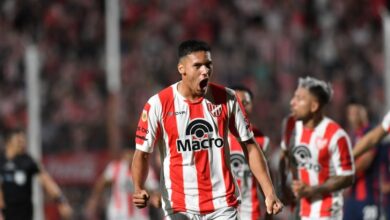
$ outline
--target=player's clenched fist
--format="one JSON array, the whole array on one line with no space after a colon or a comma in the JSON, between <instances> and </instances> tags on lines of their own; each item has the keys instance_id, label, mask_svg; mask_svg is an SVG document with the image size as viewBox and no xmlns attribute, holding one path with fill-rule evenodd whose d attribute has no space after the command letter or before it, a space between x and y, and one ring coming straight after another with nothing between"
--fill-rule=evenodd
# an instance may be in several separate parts
<instances>
[{"instance_id":1,"label":"player's clenched fist","mask_svg":"<svg viewBox=\"0 0 390 220\"><path fill-rule=\"evenodd\" d=\"M266 196L265 201L265 203L268 215L269 214L277 214L282 211L283 207L283 205L281 201L274 195L270 195L272 196Z\"/></svg>"},{"instance_id":2,"label":"player's clenched fist","mask_svg":"<svg viewBox=\"0 0 390 220\"><path fill-rule=\"evenodd\" d=\"M133 202L135 206L139 208L143 208L146 207L148 201L150 197L148 193L144 190L138 190L134 192L133 197Z\"/></svg>"}]
</instances>

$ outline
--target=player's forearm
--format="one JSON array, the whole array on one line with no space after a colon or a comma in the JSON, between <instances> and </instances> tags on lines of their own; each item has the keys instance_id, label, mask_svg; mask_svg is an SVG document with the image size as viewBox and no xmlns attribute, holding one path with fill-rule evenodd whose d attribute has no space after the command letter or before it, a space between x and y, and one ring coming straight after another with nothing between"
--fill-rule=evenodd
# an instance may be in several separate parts
<instances>
[{"instance_id":1,"label":"player's forearm","mask_svg":"<svg viewBox=\"0 0 390 220\"><path fill-rule=\"evenodd\" d=\"M273 194L275 194L274 188L269 174L268 168L263 152L259 149L257 145L253 143L249 144L247 144L247 148L248 162L250 168L253 174L256 178L257 180L260 184L263 191L266 197L267 196Z\"/></svg>"},{"instance_id":2,"label":"player's forearm","mask_svg":"<svg viewBox=\"0 0 390 220\"><path fill-rule=\"evenodd\" d=\"M91 194L90 199L91 200L96 200L96 201L100 200L101 195L102 195L104 190L106 186L110 184L110 182L106 181L103 175L101 176L100 176L97 182L96 182Z\"/></svg>"},{"instance_id":3,"label":"player's forearm","mask_svg":"<svg viewBox=\"0 0 390 220\"><path fill-rule=\"evenodd\" d=\"M353 183L353 175L348 175L350 176L335 176L331 177L326 181L323 184L315 186L312 187L313 194L312 197L318 195L323 195L327 194L343 189L352 185Z\"/></svg>"},{"instance_id":4,"label":"player's forearm","mask_svg":"<svg viewBox=\"0 0 390 220\"><path fill-rule=\"evenodd\" d=\"M354 157L358 157L362 155L365 152L376 145L386 134L386 132L381 125L379 125L376 127L368 133L361 139L358 142L353 149L353 153Z\"/></svg>"},{"instance_id":5,"label":"player's forearm","mask_svg":"<svg viewBox=\"0 0 390 220\"><path fill-rule=\"evenodd\" d=\"M44 170L42 170L39 176L42 184L47 193L51 196L50 197L55 199L60 197L62 194L62 193L59 187L48 173Z\"/></svg>"},{"instance_id":6,"label":"player's forearm","mask_svg":"<svg viewBox=\"0 0 390 220\"><path fill-rule=\"evenodd\" d=\"M366 170L369 168L375 156L375 150L370 150L372 151L368 151L363 154L358 158L355 161L355 167L356 173L365 171Z\"/></svg>"},{"instance_id":7,"label":"player's forearm","mask_svg":"<svg viewBox=\"0 0 390 220\"><path fill-rule=\"evenodd\" d=\"M136 150L134 154L131 170L133 179L134 185L135 190L139 190L144 189L144 184L148 175L149 163L149 153L144 152L137 150Z\"/></svg>"}]
</instances>

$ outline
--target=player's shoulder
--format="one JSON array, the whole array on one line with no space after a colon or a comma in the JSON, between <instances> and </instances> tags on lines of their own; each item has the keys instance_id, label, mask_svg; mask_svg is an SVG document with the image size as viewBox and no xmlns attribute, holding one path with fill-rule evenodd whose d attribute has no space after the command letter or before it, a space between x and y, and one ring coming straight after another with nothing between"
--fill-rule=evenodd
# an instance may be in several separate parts
<instances>
[{"instance_id":1,"label":"player's shoulder","mask_svg":"<svg viewBox=\"0 0 390 220\"><path fill-rule=\"evenodd\" d=\"M320 122L319 129L317 130L325 132L325 134L326 134L333 137L337 139L338 138L345 136L348 136L347 133L342 127L339 123L330 118L326 117L325 117L321 123Z\"/></svg>"},{"instance_id":2,"label":"player's shoulder","mask_svg":"<svg viewBox=\"0 0 390 220\"><path fill-rule=\"evenodd\" d=\"M330 118L326 117L324 117L323 122L324 126L328 129L334 130L335 132L340 130L344 130L339 123Z\"/></svg>"},{"instance_id":3,"label":"player's shoulder","mask_svg":"<svg viewBox=\"0 0 390 220\"><path fill-rule=\"evenodd\" d=\"M16 163L25 164L26 166L30 166L32 164L37 164L34 158L30 155L26 153L25 153L18 155L15 159Z\"/></svg>"},{"instance_id":4,"label":"player's shoulder","mask_svg":"<svg viewBox=\"0 0 390 220\"><path fill-rule=\"evenodd\" d=\"M225 96L229 99L234 99L235 97L235 92L234 90L222 85L215 83L209 83L209 88L213 95L221 96Z\"/></svg>"},{"instance_id":5,"label":"player's shoulder","mask_svg":"<svg viewBox=\"0 0 390 220\"><path fill-rule=\"evenodd\" d=\"M283 121L282 125L283 124L282 128L284 132L288 131L293 130L297 122L296 118L292 115L291 114L287 116L283 119Z\"/></svg>"},{"instance_id":6,"label":"player's shoulder","mask_svg":"<svg viewBox=\"0 0 390 220\"><path fill-rule=\"evenodd\" d=\"M154 94L154 95L149 98L148 103L162 102L168 100L172 100L174 97L174 85L178 84L176 83L171 85L167 87L166 87L158 92Z\"/></svg>"}]
</instances>

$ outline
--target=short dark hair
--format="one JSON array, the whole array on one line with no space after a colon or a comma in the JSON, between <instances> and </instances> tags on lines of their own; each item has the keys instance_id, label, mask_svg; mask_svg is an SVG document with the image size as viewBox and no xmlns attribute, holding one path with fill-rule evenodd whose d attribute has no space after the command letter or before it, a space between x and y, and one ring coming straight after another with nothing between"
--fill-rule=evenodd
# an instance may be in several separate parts
<instances>
[{"instance_id":1,"label":"short dark hair","mask_svg":"<svg viewBox=\"0 0 390 220\"><path fill-rule=\"evenodd\" d=\"M205 42L204 41L196 40L186 40L188 41L184 41L179 45L178 50L178 55L179 59L191 53L201 51L206 51L210 52L211 50L210 46Z\"/></svg>"},{"instance_id":2,"label":"short dark hair","mask_svg":"<svg viewBox=\"0 0 390 220\"><path fill-rule=\"evenodd\" d=\"M19 127L15 127L13 128L6 128L2 131L2 135L5 142L6 140L6 142L10 139L12 135L24 132L26 131L23 128Z\"/></svg>"},{"instance_id":3,"label":"short dark hair","mask_svg":"<svg viewBox=\"0 0 390 220\"><path fill-rule=\"evenodd\" d=\"M303 78L299 78L299 87L305 88L306 89L313 95L317 98L319 103L321 107L329 103L333 95L332 85L328 82L323 81L315 78L307 76L308 77Z\"/></svg>"},{"instance_id":4,"label":"short dark hair","mask_svg":"<svg viewBox=\"0 0 390 220\"><path fill-rule=\"evenodd\" d=\"M254 97L254 96L251 90L247 87L243 85L234 85L229 87L234 90L243 91L248 93L252 101Z\"/></svg>"},{"instance_id":5,"label":"short dark hair","mask_svg":"<svg viewBox=\"0 0 390 220\"><path fill-rule=\"evenodd\" d=\"M356 105L365 106L368 104L362 99L354 96L350 96L347 101L346 104L347 105Z\"/></svg>"}]
</instances>

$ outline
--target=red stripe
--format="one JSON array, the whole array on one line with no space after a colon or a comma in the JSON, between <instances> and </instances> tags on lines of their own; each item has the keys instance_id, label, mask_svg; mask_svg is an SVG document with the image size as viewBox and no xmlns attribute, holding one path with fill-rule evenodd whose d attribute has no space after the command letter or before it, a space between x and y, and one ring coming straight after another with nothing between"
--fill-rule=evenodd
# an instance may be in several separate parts
<instances>
[{"instance_id":1,"label":"red stripe","mask_svg":"<svg viewBox=\"0 0 390 220\"><path fill-rule=\"evenodd\" d=\"M348 147L348 143L346 137L341 137L337 142L339 152L340 156L340 164L343 170L351 170L352 168L352 164L350 152Z\"/></svg>"},{"instance_id":2,"label":"red stripe","mask_svg":"<svg viewBox=\"0 0 390 220\"><path fill-rule=\"evenodd\" d=\"M199 210L201 214L205 214L214 211L212 188L210 169L210 163L209 165L208 154L209 156L208 150L201 150L194 152L194 156L197 173L198 186L199 196ZM194 104L189 103L190 117L191 121L197 118L204 118L203 108L202 103L192 103Z\"/></svg>"},{"instance_id":3,"label":"red stripe","mask_svg":"<svg viewBox=\"0 0 390 220\"><path fill-rule=\"evenodd\" d=\"M238 151L242 152L242 148L240 144L234 136L234 134L233 136L230 132L229 136L230 146L231 151Z\"/></svg>"},{"instance_id":4,"label":"red stripe","mask_svg":"<svg viewBox=\"0 0 390 220\"><path fill-rule=\"evenodd\" d=\"M228 206L233 207L238 207L238 200L235 194L235 188L234 179L230 170L230 164L228 164L230 154L229 153L229 147L227 142L224 147L220 148L221 154L221 163L224 180L226 192L226 199ZM222 105L222 113L220 117L218 117L218 133L220 137L225 138L226 134L227 127L226 120L228 116L226 102L227 104L227 94L225 88L214 84L212 84L212 93L215 103ZM230 127L229 128L231 132L235 130L237 135L239 135L235 127L234 115L232 115L230 119L231 119L229 123ZM231 128L234 128L232 131Z\"/></svg>"},{"instance_id":5,"label":"red stripe","mask_svg":"<svg viewBox=\"0 0 390 220\"><path fill-rule=\"evenodd\" d=\"M175 112L173 93L173 88L169 87L159 93L159 98L162 105L163 123L164 128L167 132L170 156L170 165L169 172L171 183L172 193L171 198L172 208L175 212L186 211L185 197L184 194L183 171L182 165L183 159L181 154L177 152L176 145L176 141L179 137L178 133L177 122L174 112Z\"/></svg>"},{"instance_id":6,"label":"red stripe","mask_svg":"<svg viewBox=\"0 0 390 220\"><path fill-rule=\"evenodd\" d=\"M320 216L323 217L327 217L331 216L332 206L332 201L333 199L331 194L328 194L323 196L322 201L320 212Z\"/></svg>"},{"instance_id":7,"label":"red stripe","mask_svg":"<svg viewBox=\"0 0 390 220\"><path fill-rule=\"evenodd\" d=\"M252 210L251 219L254 220L258 220L260 217L260 206L258 196L257 186L257 182L253 175L252 177L251 196Z\"/></svg>"},{"instance_id":8,"label":"red stripe","mask_svg":"<svg viewBox=\"0 0 390 220\"><path fill-rule=\"evenodd\" d=\"M301 201L301 215L304 216L309 216L311 211L310 200L306 198L302 198ZM310 140L313 130L304 128L303 127L301 140L300 142L304 144L309 144ZM308 185L310 185L310 179L308 171L304 168L300 168L299 173L300 171L301 181L304 183Z\"/></svg>"},{"instance_id":9,"label":"red stripe","mask_svg":"<svg viewBox=\"0 0 390 220\"><path fill-rule=\"evenodd\" d=\"M146 103L142 112L139 120L137 129L136 134L136 144L142 145L144 143L146 134L146 131L148 131L148 119L150 107L150 103Z\"/></svg>"},{"instance_id":10,"label":"red stripe","mask_svg":"<svg viewBox=\"0 0 390 220\"><path fill-rule=\"evenodd\" d=\"M121 165L120 161L116 161L114 164L114 168L113 175L114 173L113 180L114 188L113 192L114 196L114 203L117 210L121 209L122 205L120 195L120 190L118 188L118 181Z\"/></svg>"},{"instance_id":11,"label":"red stripe","mask_svg":"<svg viewBox=\"0 0 390 220\"><path fill-rule=\"evenodd\" d=\"M310 216L311 208L311 204L310 200L306 198L302 198L301 201L301 215L304 216ZM309 174L306 170L301 169L300 172L300 174L302 182L306 183L306 184L310 185L310 181Z\"/></svg>"},{"instance_id":12,"label":"red stripe","mask_svg":"<svg viewBox=\"0 0 390 220\"><path fill-rule=\"evenodd\" d=\"M329 171L330 164L329 144L333 136L337 131L339 128L338 124L333 123L329 123L327 127L326 128L325 133L323 139L318 139L316 145L321 148L319 152L319 156L318 161L321 166L321 170L319 174L319 183L317 184L322 184L328 179L330 174ZM330 216L331 214L332 198L331 194L327 194L326 196L325 194L321 205L320 214L322 216Z\"/></svg>"},{"instance_id":13,"label":"red stripe","mask_svg":"<svg viewBox=\"0 0 390 220\"><path fill-rule=\"evenodd\" d=\"M285 127L284 137L284 141L287 147L288 146L290 145L290 141L291 135L294 129L295 125L295 119L291 116L289 117L288 117Z\"/></svg>"},{"instance_id":14,"label":"red stripe","mask_svg":"<svg viewBox=\"0 0 390 220\"><path fill-rule=\"evenodd\" d=\"M360 172L359 171L358 178L358 179L356 185L356 199L360 201L361 201L365 200L367 196L366 185L366 179L363 177L364 178L359 178L360 177L362 177L364 174Z\"/></svg>"}]
</instances>

